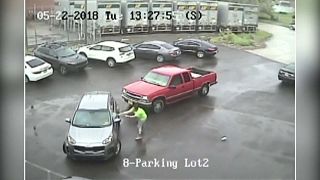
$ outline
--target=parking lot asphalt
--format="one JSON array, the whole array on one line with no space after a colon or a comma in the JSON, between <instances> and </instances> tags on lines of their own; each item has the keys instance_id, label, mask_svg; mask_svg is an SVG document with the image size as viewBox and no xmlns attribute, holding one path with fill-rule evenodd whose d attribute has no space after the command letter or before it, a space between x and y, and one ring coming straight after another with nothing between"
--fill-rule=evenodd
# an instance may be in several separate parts
<instances>
[{"instance_id":1,"label":"parking lot asphalt","mask_svg":"<svg viewBox=\"0 0 320 180\"><path fill-rule=\"evenodd\" d=\"M136 125L134 120L123 118L121 125L121 133L122 149L119 157L106 161L84 160L76 161L67 159L62 150L62 145L68 129L68 124L64 122L64 118L71 117L83 92L100 90L111 91L122 110L127 105L121 98L121 88L125 85L137 80L153 67L161 65L154 60L137 59L127 64L122 64L110 70L104 62L96 61L91 61L85 71L62 76L55 72L52 77L26 85L25 104L25 128L26 139L25 143L26 165L26 179L48 179L48 171L52 172L50 178L54 179L60 176L77 176L96 179L147 179L151 178L190 179L200 178L207 179L294 179L295 159L295 128L294 107L295 97L294 86L282 84L277 78L277 73L282 64L267 60L262 57L240 50L219 46L220 51L214 58L198 59L192 54L183 54L177 61L169 62L185 67L194 66L200 68L217 72L218 78L218 84L212 86L207 97L200 97L196 96L167 107L161 114L150 114L145 129L144 140L138 144L134 139L136 134ZM122 162L127 158L132 162L138 158L145 160L155 160L163 161L165 167L136 167L132 165L126 168ZM199 161L209 167L189 167L191 160ZM221 136L227 136L227 141L221 141ZM178 162L176 170L173 165L174 161ZM147 39L152 36L143 36Z\"/></svg>"}]
</instances>

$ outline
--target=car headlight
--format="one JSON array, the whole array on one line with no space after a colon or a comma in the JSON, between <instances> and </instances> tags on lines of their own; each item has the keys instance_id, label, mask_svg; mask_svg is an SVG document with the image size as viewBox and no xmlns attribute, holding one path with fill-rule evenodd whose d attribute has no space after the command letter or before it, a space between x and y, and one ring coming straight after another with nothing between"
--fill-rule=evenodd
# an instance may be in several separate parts
<instances>
[{"instance_id":1,"label":"car headlight","mask_svg":"<svg viewBox=\"0 0 320 180\"><path fill-rule=\"evenodd\" d=\"M122 93L126 93L127 92L125 88L124 90L123 88Z\"/></svg>"},{"instance_id":2,"label":"car headlight","mask_svg":"<svg viewBox=\"0 0 320 180\"><path fill-rule=\"evenodd\" d=\"M112 140L112 133L109 137L102 141L102 144L109 144Z\"/></svg>"},{"instance_id":3,"label":"car headlight","mask_svg":"<svg viewBox=\"0 0 320 180\"><path fill-rule=\"evenodd\" d=\"M68 143L74 145L72 144L76 144L76 142L69 134L67 138Z\"/></svg>"},{"instance_id":4,"label":"car headlight","mask_svg":"<svg viewBox=\"0 0 320 180\"><path fill-rule=\"evenodd\" d=\"M142 99L148 101L148 97L146 96L142 96Z\"/></svg>"}]
</instances>

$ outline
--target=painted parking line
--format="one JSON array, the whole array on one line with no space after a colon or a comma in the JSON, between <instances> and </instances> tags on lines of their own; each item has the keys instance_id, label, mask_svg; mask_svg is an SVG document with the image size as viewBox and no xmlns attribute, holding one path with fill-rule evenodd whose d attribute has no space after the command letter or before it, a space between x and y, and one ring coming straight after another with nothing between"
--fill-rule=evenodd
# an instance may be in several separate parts
<instances>
[{"instance_id":1,"label":"painted parking line","mask_svg":"<svg viewBox=\"0 0 320 180\"><path fill-rule=\"evenodd\" d=\"M26 160L26 162L25 160L26 164L28 164L32 166L48 173L48 177L50 177L50 174L54 175L60 178L64 178L68 176L66 176L61 174L50 170L44 167L34 163L30 162Z\"/></svg>"}]
</instances>

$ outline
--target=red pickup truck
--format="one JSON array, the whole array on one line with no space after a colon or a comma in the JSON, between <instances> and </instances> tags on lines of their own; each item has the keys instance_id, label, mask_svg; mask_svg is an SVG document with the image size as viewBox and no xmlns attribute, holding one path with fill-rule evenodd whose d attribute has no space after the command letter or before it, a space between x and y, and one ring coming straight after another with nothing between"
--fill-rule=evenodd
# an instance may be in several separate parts
<instances>
[{"instance_id":1,"label":"red pickup truck","mask_svg":"<svg viewBox=\"0 0 320 180\"><path fill-rule=\"evenodd\" d=\"M164 108L166 104L174 103L181 100L191 96L197 92L201 96L205 96L208 94L210 86L217 83L217 76L215 72L206 71L194 68L189 68L187 69L172 65L165 65L160 67L155 68L148 72L141 80L137 81L125 86L122 91L122 96L125 101L131 101L139 104L144 107L150 108L156 113L161 112Z\"/></svg>"}]
</instances>

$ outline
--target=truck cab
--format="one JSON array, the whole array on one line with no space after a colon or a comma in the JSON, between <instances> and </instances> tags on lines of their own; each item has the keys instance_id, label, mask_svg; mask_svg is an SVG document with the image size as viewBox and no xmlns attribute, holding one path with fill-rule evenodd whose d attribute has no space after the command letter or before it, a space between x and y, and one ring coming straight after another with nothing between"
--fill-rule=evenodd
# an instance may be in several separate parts
<instances>
[{"instance_id":1,"label":"truck cab","mask_svg":"<svg viewBox=\"0 0 320 180\"><path fill-rule=\"evenodd\" d=\"M215 72L208 71L202 70L195 68L187 68L187 69L176 66L170 65L167 65L155 68L150 71L143 77L138 81L131 83L124 87L122 92L122 96L125 101L131 101L147 108L150 108L156 113L162 112L164 108L167 104L171 104L192 96L197 93L201 96L205 96L208 94L210 86L217 83L217 76Z\"/></svg>"}]
</instances>

